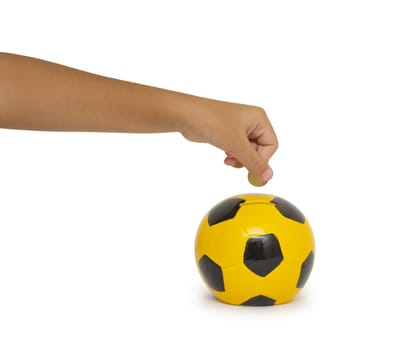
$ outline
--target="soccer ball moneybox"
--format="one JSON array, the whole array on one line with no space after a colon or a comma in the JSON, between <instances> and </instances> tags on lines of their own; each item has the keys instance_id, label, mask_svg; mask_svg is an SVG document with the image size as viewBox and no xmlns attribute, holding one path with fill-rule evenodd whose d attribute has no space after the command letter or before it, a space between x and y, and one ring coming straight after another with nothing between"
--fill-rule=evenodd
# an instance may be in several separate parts
<instances>
[{"instance_id":1,"label":"soccer ball moneybox","mask_svg":"<svg viewBox=\"0 0 393 350\"><path fill-rule=\"evenodd\" d=\"M222 201L215 206L206 214L201 223L198 230L195 243L195 253L197 265L202 278L209 289L218 299L229 304L242 305L265 306L285 303L291 300L304 286L311 272L313 266L315 250L312 230L308 221L299 209L285 199L271 195L255 194L245 194L232 197Z\"/></svg>"}]
</instances>

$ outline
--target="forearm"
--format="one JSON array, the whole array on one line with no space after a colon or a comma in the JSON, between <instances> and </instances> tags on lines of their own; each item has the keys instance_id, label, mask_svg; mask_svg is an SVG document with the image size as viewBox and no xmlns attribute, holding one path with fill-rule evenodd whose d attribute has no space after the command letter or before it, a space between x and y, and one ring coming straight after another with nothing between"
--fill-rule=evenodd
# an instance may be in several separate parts
<instances>
[{"instance_id":1,"label":"forearm","mask_svg":"<svg viewBox=\"0 0 393 350\"><path fill-rule=\"evenodd\" d=\"M149 132L183 131L187 126L187 120L194 104L203 105L208 100L176 92L104 77L41 60L14 55L0 53L0 127L7 128L42 130L81 131Z\"/></svg>"}]
</instances>

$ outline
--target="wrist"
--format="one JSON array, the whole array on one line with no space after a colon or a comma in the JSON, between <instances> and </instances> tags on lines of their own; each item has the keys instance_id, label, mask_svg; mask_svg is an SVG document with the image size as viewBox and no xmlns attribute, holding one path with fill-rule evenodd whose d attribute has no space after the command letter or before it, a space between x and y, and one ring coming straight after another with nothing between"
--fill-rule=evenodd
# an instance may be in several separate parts
<instances>
[{"instance_id":1,"label":"wrist","mask_svg":"<svg viewBox=\"0 0 393 350\"><path fill-rule=\"evenodd\" d=\"M184 134L187 130L194 130L198 128L201 121L206 116L208 109L206 105L206 99L197 96L171 91L170 90L170 95L165 104L167 106L168 118L171 124L173 131L179 132Z\"/></svg>"}]
</instances>

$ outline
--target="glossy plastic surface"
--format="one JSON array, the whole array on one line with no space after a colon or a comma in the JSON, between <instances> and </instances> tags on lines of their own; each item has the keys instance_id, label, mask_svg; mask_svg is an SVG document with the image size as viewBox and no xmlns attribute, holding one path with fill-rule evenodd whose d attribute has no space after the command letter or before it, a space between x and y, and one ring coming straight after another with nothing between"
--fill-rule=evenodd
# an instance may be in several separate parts
<instances>
[{"instance_id":1,"label":"glossy plastic surface","mask_svg":"<svg viewBox=\"0 0 393 350\"><path fill-rule=\"evenodd\" d=\"M285 199L271 195L253 194L245 194L228 198L214 206L204 217L198 230L195 243L195 255L198 268L202 278L212 293L220 300L227 303L239 305L260 305L265 306L285 303L291 300L304 286L312 270L315 253L313 233L309 223L301 211Z\"/></svg>"}]
</instances>

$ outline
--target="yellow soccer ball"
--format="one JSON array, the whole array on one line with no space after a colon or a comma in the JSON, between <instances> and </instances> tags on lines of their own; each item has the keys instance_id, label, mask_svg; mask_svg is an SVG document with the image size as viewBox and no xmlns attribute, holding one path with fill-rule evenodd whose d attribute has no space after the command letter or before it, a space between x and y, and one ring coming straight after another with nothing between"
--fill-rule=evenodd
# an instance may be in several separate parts
<instances>
[{"instance_id":1,"label":"yellow soccer ball","mask_svg":"<svg viewBox=\"0 0 393 350\"><path fill-rule=\"evenodd\" d=\"M202 278L209 289L218 299L226 303L240 305L266 306L286 303L292 299L304 286L312 270L315 252L314 240L312 230L308 221L299 209L285 199L271 195L255 194L245 194L228 198L217 204L206 214L201 223L198 230L195 243L195 255L198 268Z\"/></svg>"}]
</instances>

